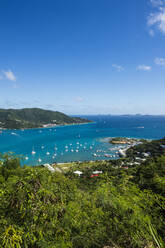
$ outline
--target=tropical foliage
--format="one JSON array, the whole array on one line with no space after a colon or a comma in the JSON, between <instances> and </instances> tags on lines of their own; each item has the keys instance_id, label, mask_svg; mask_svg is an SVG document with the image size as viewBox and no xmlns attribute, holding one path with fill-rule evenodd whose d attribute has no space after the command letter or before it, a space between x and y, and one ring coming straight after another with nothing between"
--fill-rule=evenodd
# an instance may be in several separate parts
<instances>
[{"instance_id":1,"label":"tropical foliage","mask_svg":"<svg viewBox=\"0 0 165 248\"><path fill-rule=\"evenodd\" d=\"M73 173L73 169L64 174L50 172L44 168L40 167L20 167L19 159L8 155L1 156L0 179L0 247L4 248L94 248L99 247L134 248L143 247L147 248L156 247L163 248L165 239L165 157L163 156L149 162L143 167L138 167L126 170L121 168L113 168L110 161L100 165L98 161L89 168L89 163L84 164L83 172L83 176L79 177ZM100 169L101 166L106 168L103 174L96 177L91 178L92 169Z\"/></svg>"}]
</instances>

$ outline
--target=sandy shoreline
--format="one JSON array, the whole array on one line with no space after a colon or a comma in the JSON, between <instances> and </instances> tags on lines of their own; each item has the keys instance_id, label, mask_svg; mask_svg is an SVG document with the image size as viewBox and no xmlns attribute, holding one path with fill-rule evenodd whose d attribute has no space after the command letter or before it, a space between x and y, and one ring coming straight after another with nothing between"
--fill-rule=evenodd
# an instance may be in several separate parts
<instances>
[{"instance_id":1,"label":"sandy shoreline","mask_svg":"<svg viewBox=\"0 0 165 248\"><path fill-rule=\"evenodd\" d=\"M13 132L13 130L17 131L18 130L23 130L21 131L26 130L31 130L35 129L33 130L42 129L47 129L56 128L57 126L57 128L61 127L70 126L79 125L92 124L96 122L85 122L83 123L79 123L65 124L54 125L45 127L41 127L31 128L26 128L14 129L0 128L0 131L7 130L12 130Z\"/></svg>"}]
</instances>

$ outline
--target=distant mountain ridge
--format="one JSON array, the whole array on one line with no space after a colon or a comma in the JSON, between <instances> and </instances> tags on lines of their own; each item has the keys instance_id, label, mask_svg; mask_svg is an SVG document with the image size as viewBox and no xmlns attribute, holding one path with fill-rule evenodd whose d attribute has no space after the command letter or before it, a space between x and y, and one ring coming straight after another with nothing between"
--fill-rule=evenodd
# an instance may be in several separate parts
<instances>
[{"instance_id":1,"label":"distant mountain ridge","mask_svg":"<svg viewBox=\"0 0 165 248\"><path fill-rule=\"evenodd\" d=\"M35 128L52 126L59 125L74 124L90 122L91 121L82 118L76 117L71 117L60 112L56 111L46 110L38 108L26 108L22 109L0 109L0 128L14 129L27 128Z\"/></svg>"}]
</instances>

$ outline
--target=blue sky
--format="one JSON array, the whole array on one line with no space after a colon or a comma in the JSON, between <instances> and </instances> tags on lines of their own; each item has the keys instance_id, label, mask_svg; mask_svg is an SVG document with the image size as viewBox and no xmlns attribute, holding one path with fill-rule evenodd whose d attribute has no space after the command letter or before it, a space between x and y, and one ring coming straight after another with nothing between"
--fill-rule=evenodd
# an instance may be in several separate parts
<instances>
[{"instance_id":1,"label":"blue sky","mask_svg":"<svg viewBox=\"0 0 165 248\"><path fill-rule=\"evenodd\" d=\"M64 112L68 114L134 114L138 113L147 114L165 114L165 0L30 0L26 1L18 0L0 0L0 108L40 107Z\"/></svg>"}]
</instances>

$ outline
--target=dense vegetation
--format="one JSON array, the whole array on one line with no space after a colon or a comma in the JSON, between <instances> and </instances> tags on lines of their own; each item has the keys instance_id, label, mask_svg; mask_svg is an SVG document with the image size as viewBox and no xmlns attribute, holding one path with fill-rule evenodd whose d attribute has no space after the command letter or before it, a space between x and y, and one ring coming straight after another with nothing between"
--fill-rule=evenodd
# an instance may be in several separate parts
<instances>
[{"instance_id":1,"label":"dense vegetation","mask_svg":"<svg viewBox=\"0 0 165 248\"><path fill-rule=\"evenodd\" d=\"M78 164L64 174L50 172L44 168L40 167L20 167L19 159L8 155L1 156L0 177L0 247L5 248L91 248L102 247L119 248L163 248L165 240L165 156L157 156L147 160L143 166L141 165L127 170L123 168L118 168L114 166L118 161L114 162L110 161L90 163ZM93 177L91 175L93 170L102 170L104 174ZM74 169L80 169L84 172L81 177L74 174Z\"/></svg>"},{"instance_id":2,"label":"dense vegetation","mask_svg":"<svg viewBox=\"0 0 165 248\"><path fill-rule=\"evenodd\" d=\"M84 119L76 117L70 117L60 112L55 111L45 110L37 108L27 108L25 109L0 109L0 127L5 128L11 129L28 128L34 128L41 127L46 124L58 124L56 125L62 124L83 123L88 121Z\"/></svg>"},{"instance_id":3,"label":"dense vegetation","mask_svg":"<svg viewBox=\"0 0 165 248\"><path fill-rule=\"evenodd\" d=\"M148 140L143 140L142 144L133 147L127 150L127 157L131 158L132 156L133 158L144 152L146 153L147 151L150 155L150 157L156 157L161 155L165 155L165 138L158 140L146 141Z\"/></svg>"}]
</instances>

